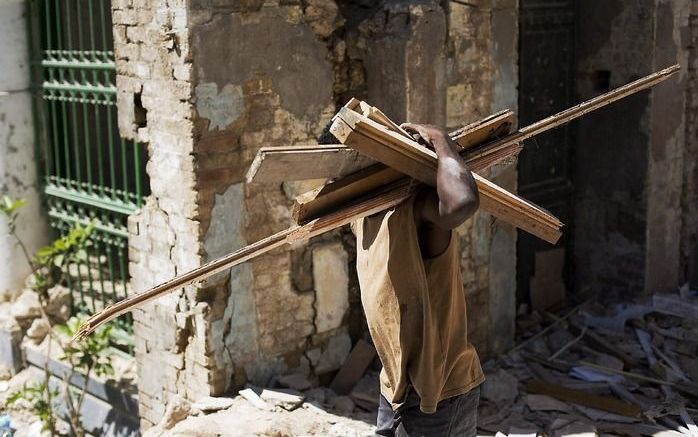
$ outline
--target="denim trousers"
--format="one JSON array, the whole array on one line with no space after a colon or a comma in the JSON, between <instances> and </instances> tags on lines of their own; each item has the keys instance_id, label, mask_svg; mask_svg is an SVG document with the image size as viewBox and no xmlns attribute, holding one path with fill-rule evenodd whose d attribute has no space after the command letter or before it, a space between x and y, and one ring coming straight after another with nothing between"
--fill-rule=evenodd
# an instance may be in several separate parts
<instances>
[{"instance_id":1,"label":"denim trousers","mask_svg":"<svg viewBox=\"0 0 698 437\"><path fill-rule=\"evenodd\" d=\"M414 390L410 390L405 402L397 411L393 411L389 402L381 394L378 411L376 436L403 437L476 437L477 413L481 387L477 387L464 394L446 399L438 403L436 412L431 414L423 413L420 409L420 400Z\"/></svg>"}]
</instances>

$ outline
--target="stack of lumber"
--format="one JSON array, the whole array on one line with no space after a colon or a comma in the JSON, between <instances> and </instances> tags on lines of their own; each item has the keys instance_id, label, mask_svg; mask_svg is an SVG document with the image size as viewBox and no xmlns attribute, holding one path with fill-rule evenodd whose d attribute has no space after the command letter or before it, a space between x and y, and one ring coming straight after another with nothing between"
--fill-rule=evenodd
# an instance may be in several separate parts
<instances>
[{"instance_id":1,"label":"stack of lumber","mask_svg":"<svg viewBox=\"0 0 698 437\"><path fill-rule=\"evenodd\" d=\"M436 186L437 157L435 152L421 145L406 135L391 128L389 123L381 124L345 106L335 117L330 130L337 139L364 154L396 170L430 186ZM551 243L555 243L561 235L562 222L543 209L503 189L474 173L480 194L481 208L495 216ZM511 154L511 147L519 147L518 143L498 142L481 149L479 157L486 165L504 158ZM375 188L375 186L367 187L362 178L352 183L356 193ZM304 203L298 206L297 211L306 211L309 203L316 202L320 195L311 200L302 199ZM304 219L303 214L296 214L297 219Z\"/></svg>"},{"instance_id":2,"label":"stack of lumber","mask_svg":"<svg viewBox=\"0 0 698 437\"><path fill-rule=\"evenodd\" d=\"M75 338L85 338L101 325L144 304L183 287L205 279L214 274L261 255L277 247L333 230L360 218L380 212L399 204L415 192L416 184L409 178L396 176L396 179L376 189L358 192L356 196L332 206L334 210L301 223L212 261L143 292L130 296L97 312L81 326ZM396 166L385 174L404 173L422 182L433 183L435 168L433 153L423 148L411 138L387 121L377 122L382 114L370 110L365 116L360 102L353 102L354 108L345 107L335 121L334 133L353 147L358 144L366 151L365 144L381 144L381 152L370 152L369 157ZM474 169L504 160L518 152L521 141L558 126L622 98L653 86L667 79L681 69L677 64L582 103L494 141L494 131L483 130L488 141L478 141L473 132L465 128L459 142L468 161ZM529 227L530 231L543 236L549 241L554 241L559 235L559 221L541 209L483 179L478 178L482 207L501 217L521 221L517 225ZM310 201L337 190L328 188L338 182L326 185ZM371 169L358 164L362 172ZM355 173L346 178L361 179ZM354 111L358 103L361 113Z\"/></svg>"}]
</instances>

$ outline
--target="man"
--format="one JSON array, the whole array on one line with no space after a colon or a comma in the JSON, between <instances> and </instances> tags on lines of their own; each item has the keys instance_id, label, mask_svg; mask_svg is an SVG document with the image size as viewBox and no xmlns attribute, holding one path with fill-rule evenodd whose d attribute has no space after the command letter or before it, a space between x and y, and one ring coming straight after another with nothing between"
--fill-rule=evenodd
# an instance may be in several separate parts
<instances>
[{"instance_id":1,"label":"man","mask_svg":"<svg viewBox=\"0 0 698 437\"><path fill-rule=\"evenodd\" d=\"M413 134L419 134L425 144L436 152L438 159L436 189L424 187L415 195L395 208L357 221L352 226L357 239L357 268L363 304L370 332L383 367L380 377L381 396L378 414L376 435L402 437L475 436L479 387L484 378L476 352L467 339L466 307L460 272L460 252L458 239L454 229L474 214L480 204L475 179L457 152L457 146L442 129L429 125L403 124L403 128Z\"/></svg>"}]
</instances>

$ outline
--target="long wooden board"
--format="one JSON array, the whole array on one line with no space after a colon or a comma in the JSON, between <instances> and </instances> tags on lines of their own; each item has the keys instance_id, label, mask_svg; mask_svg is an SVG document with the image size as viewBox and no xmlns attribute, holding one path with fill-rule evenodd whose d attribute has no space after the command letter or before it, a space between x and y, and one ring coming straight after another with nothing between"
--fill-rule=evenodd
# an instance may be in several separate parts
<instances>
[{"instance_id":1,"label":"long wooden board","mask_svg":"<svg viewBox=\"0 0 698 437\"><path fill-rule=\"evenodd\" d=\"M376 161L341 143L331 145L314 145L267 147L261 148L256 155L247 173L246 178L247 183L277 183L308 179L338 179L351 174L375 164ZM450 135L463 150L467 150L479 145L485 141L495 139L509 133L515 121L515 114L509 110L504 110L452 132ZM375 118L384 118L388 120L379 110L371 111Z\"/></svg>"},{"instance_id":2,"label":"long wooden board","mask_svg":"<svg viewBox=\"0 0 698 437\"><path fill-rule=\"evenodd\" d=\"M297 225L261 240L182 274L156 286L115 303L96 313L81 326L75 338L80 339L85 337L101 325L144 304L183 287L205 279L214 274L261 255L284 244L301 240L335 229L355 220L393 207L412 195L414 186L404 177L382 190L360 199L340 209L302 225ZM567 122L586 113L607 105L608 103L652 86L666 79L679 70L680 66L676 65L655 73L557 114L530 126L524 135L533 135ZM512 140L513 136L509 136L498 143Z\"/></svg>"},{"instance_id":3,"label":"long wooden board","mask_svg":"<svg viewBox=\"0 0 698 437\"><path fill-rule=\"evenodd\" d=\"M435 152L379 124L348 108L342 108L335 118L331 128L333 135L342 142L398 171L403 173L431 186L436 186L437 157ZM560 237L562 224L559 220L541 208L503 189L479 176L474 174L480 192L481 208L495 216L551 243L555 243Z\"/></svg>"}]
</instances>

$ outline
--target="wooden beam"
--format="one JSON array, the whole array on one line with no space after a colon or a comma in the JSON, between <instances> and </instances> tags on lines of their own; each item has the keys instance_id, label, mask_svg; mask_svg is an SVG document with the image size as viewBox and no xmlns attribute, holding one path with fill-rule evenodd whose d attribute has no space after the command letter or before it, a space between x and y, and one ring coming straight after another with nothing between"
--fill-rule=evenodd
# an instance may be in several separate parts
<instances>
[{"instance_id":1,"label":"wooden beam","mask_svg":"<svg viewBox=\"0 0 698 437\"><path fill-rule=\"evenodd\" d=\"M134 294L99 311L85 321L80 327L74 339L82 339L91 333L101 325L121 315L156 299L172 291L192 284L224 270L259 256L281 246L305 240L348 224L360 218L374 214L398 205L414 193L415 185L407 183L402 179L343 207L305 224L293 226L207 263L140 293Z\"/></svg>"},{"instance_id":2,"label":"wooden beam","mask_svg":"<svg viewBox=\"0 0 698 437\"><path fill-rule=\"evenodd\" d=\"M268 237L171 279L152 288L119 301L94 314L79 329L74 339L84 338L101 325L144 304L183 287L205 279L214 274L249 260L282 245L309 238L332 230L359 219L393 207L406 199L414 193L414 185L409 183L409 179L403 178L379 190L357 200L335 211L302 225L297 225ZM527 131L531 136L578 117L583 114L608 104L610 99L614 101L638 91L652 86L664 80L679 69L677 65L646 77L577 106L536 124L539 128ZM495 142L496 146L512 139L511 135L502 140Z\"/></svg>"},{"instance_id":3,"label":"wooden beam","mask_svg":"<svg viewBox=\"0 0 698 437\"><path fill-rule=\"evenodd\" d=\"M351 174L375 164L376 161L342 144L314 145L269 147L262 147L256 155L247 173L246 178L247 183L279 183L283 182L310 179L338 179ZM454 131L450 135L464 151L482 144L485 141L495 139L509 132L514 123L515 117L513 111L505 110L498 113ZM370 112L375 119L389 120L383 113L376 109Z\"/></svg>"},{"instance_id":4,"label":"wooden beam","mask_svg":"<svg viewBox=\"0 0 698 437\"><path fill-rule=\"evenodd\" d=\"M641 417L643 411L639 406L631 404L606 396L597 395L574 389L564 387L560 385L552 384L541 381L534 380L527 383L527 392L533 394L543 394L564 401L625 416L634 417Z\"/></svg>"},{"instance_id":5,"label":"wooden beam","mask_svg":"<svg viewBox=\"0 0 698 437\"><path fill-rule=\"evenodd\" d=\"M435 152L400 134L396 133L350 109L342 108L335 118L330 131L339 140L364 154L385 164L390 168L410 176L419 181L432 186L436 185L437 156ZM551 243L555 243L560 237L562 223L543 209L505 190L475 174L480 194L482 209L507 222ZM311 218L303 214L313 210L313 206L308 204L321 198L317 196L307 203L305 195L298 204L294 216L301 220ZM355 195L361 194L361 190L372 187L359 178L351 184ZM329 210L334 206L323 197L322 211ZM329 196L336 196L337 190L331 190ZM488 152L494 149L486 149L483 153Z\"/></svg>"}]
</instances>

